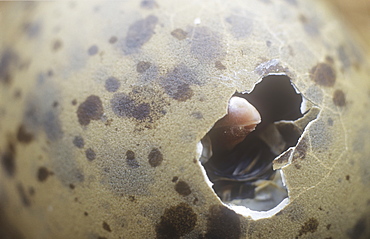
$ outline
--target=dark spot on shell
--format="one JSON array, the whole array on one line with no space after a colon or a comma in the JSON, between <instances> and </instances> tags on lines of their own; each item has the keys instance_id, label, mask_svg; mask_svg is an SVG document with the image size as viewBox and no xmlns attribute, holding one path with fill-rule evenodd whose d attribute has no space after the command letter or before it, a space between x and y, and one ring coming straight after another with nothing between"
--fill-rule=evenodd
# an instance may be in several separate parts
<instances>
[{"instance_id":1,"label":"dark spot on shell","mask_svg":"<svg viewBox=\"0 0 370 239\"><path fill-rule=\"evenodd\" d=\"M165 210L164 214L161 217L160 223L156 225L156 239L178 239L183 236L191 232L195 227L197 220L197 216L189 205L185 203L181 203L171 207Z\"/></svg>"},{"instance_id":2,"label":"dark spot on shell","mask_svg":"<svg viewBox=\"0 0 370 239\"><path fill-rule=\"evenodd\" d=\"M126 37L126 46L130 49L135 49L139 48L147 42L148 42L154 33L154 29L158 21L157 17L153 15L150 15L144 19L140 20L137 21L130 26Z\"/></svg>"},{"instance_id":3,"label":"dark spot on shell","mask_svg":"<svg viewBox=\"0 0 370 239\"><path fill-rule=\"evenodd\" d=\"M12 78L11 72L13 67L18 63L19 58L17 54L12 50L10 49L6 49L5 51L1 53L0 64L0 82L2 82L8 84L11 82Z\"/></svg>"},{"instance_id":4,"label":"dark spot on shell","mask_svg":"<svg viewBox=\"0 0 370 239\"><path fill-rule=\"evenodd\" d=\"M190 115L197 119L203 119L203 114L201 112L197 111L195 112L194 112Z\"/></svg>"},{"instance_id":5,"label":"dark spot on shell","mask_svg":"<svg viewBox=\"0 0 370 239\"><path fill-rule=\"evenodd\" d=\"M227 68L220 62L222 61L216 61L215 63L215 67L220 70L224 70Z\"/></svg>"},{"instance_id":6,"label":"dark spot on shell","mask_svg":"<svg viewBox=\"0 0 370 239\"><path fill-rule=\"evenodd\" d=\"M120 85L120 82L114 77L108 77L110 78L106 79L105 84L105 89L109 92L115 92L119 89Z\"/></svg>"},{"instance_id":7,"label":"dark spot on shell","mask_svg":"<svg viewBox=\"0 0 370 239\"><path fill-rule=\"evenodd\" d=\"M345 177L348 182L350 179L350 175L346 175L346 177Z\"/></svg>"},{"instance_id":8,"label":"dark spot on shell","mask_svg":"<svg viewBox=\"0 0 370 239\"><path fill-rule=\"evenodd\" d=\"M268 40L267 42L266 40L266 46L269 47L272 45L272 42Z\"/></svg>"},{"instance_id":9,"label":"dark spot on shell","mask_svg":"<svg viewBox=\"0 0 370 239\"><path fill-rule=\"evenodd\" d=\"M225 53L222 47L223 46L222 41L220 35L206 27L195 27L191 30L193 30L191 41L191 53L195 56L200 60L219 60L224 57Z\"/></svg>"},{"instance_id":10,"label":"dark spot on shell","mask_svg":"<svg viewBox=\"0 0 370 239\"><path fill-rule=\"evenodd\" d=\"M105 222L103 222L103 229L109 232L111 232L111 229L109 225Z\"/></svg>"},{"instance_id":11,"label":"dark spot on shell","mask_svg":"<svg viewBox=\"0 0 370 239\"><path fill-rule=\"evenodd\" d=\"M28 190L28 192L31 196L35 195L35 190L31 185Z\"/></svg>"},{"instance_id":12,"label":"dark spot on shell","mask_svg":"<svg viewBox=\"0 0 370 239\"><path fill-rule=\"evenodd\" d=\"M118 39L117 38L116 36L112 36L109 40L109 43L112 44L116 43Z\"/></svg>"},{"instance_id":13,"label":"dark spot on shell","mask_svg":"<svg viewBox=\"0 0 370 239\"><path fill-rule=\"evenodd\" d=\"M84 215L87 216L88 216L88 212L84 212Z\"/></svg>"},{"instance_id":14,"label":"dark spot on shell","mask_svg":"<svg viewBox=\"0 0 370 239\"><path fill-rule=\"evenodd\" d=\"M346 69L351 66L351 61L347 54L345 49L344 46L340 46L337 51L337 52L339 59L342 64L343 69Z\"/></svg>"},{"instance_id":15,"label":"dark spot on shell","mask_svg":"<svg viewBox=\"0 0 370 239\"><path fill-rule=\"evenodd\" d=\"M84 146L84 139L80 136L75 136L73 140L73 144L77 147L79 148L83 148Z\"/></svg>"},{"instance_id":16,"label":"dark spot on shell","mask_svg":"<svg viewBox=\"0 0 370 239\"><path fill-rule=\"evenodd\" d=\"M319 25L316 18L308 18L304 15L301 14L299 17L300 22L302 23L305 31L308 35L313 36L318 36L320 33L319 29Z\"/></svg>"},{"instance_id":17,"label":"dark spot on shell","mask_svg":"<svg viewBox=\"0 0 370 239\"><path fill-rule=\"evenodd\" d=\"M26 144L31 142L34 138L33 134L27 131L24 125L20 125L18 129L17 136L17 140L22 143L26 143Z\"/></svg>"},{"instance_id":18,"label":"dark spot on shell","mask_svg":"<svg viewBox=\"0 0 370 239\"><path fill-rule=\"evenodd\" d=\"M329 126L333 126L334 122L332 118L328 118L328 122L327 120Z\"/></svg>"},{"instance_id":19,"label":"dark spot on shell","mask_svg":"<svg viewBox=\"0 0 370 239\"><path fill-rule=\"evenodd\" d=\"M160 82L165 91L170 97L175 99L179 101L185 101L189 99L193 96L193 90L190 88L190 84L194 83L198 83L196 79L196 75L189 69L185 66L183 65L179 65L181 66L176 67L171 71L164 77L161 78Z\"/></svg>"},{"instance_id":20,"label":"dark spot on shell","mask_svg":"<svg viewBox=\"0 0 370 239\"><path fill-rule=\"evenodd\" d=\"M84 102L79 105L77 112L78 119L80 124L83 125L87 125L89 124L91 120L96 120L100 119L103 114L103 108L102 103L99 97L94 95L92 95L88 97L87 98Z\"/></svg>"},{"instance_id":21,"label":"dark spot on shell","mask_svg":"<svg viewBox=\"0 0 370 239\"><path fill-rule=\"evenodd\" d=\"M37 176L38 180L38 181L42 182L46 181L49 176L53 174L53 173L49 171L46 167L40 167L38 170Z\"/></svg>"},{"instance_id":22,"label":"dark spot on shell","mask_svg":"<svg viewBox=\"0 0 370 239\"><path fill-rule=\"evenodd\" d=\"M73 189L71 190L75 189L75 185L71 183L72 184L69 184L70 189Z\"/></svg>"},{"instance_id":23,"label":"dark spot on shell","mask_svg":"<svg viewBox=\"0 0 370 239\"><path fill-rule=\"evenodd\" d=\"M299 235L297 236L301 236L308 233L309 232L313 233L316 232L317 229L319 224L318 220L314 218L310 218L309 220L304 223L304 225L302 225L300 230L299 231Z\"/></svg>"},{"instance_id":24,"label":"dark spot on shell","mask_svg":"<svg viewBox=\"0 0 370 239\"><path fill-rule=\"evenodd\" d=\"M75 99L73 99L71 103L73 104L71 105L77 105L77 100Z\"/></svg>"},{"instance_id":25,"label":"dark spot on shell","mask_svg":"<svg viewBox=\"0 0 370 239\"><path fill-rule=\"evenodd\" d=\"M233 211L224 206L219 205L215 205L210 207L207 223L207 232L204 238L219 238L238 239L241 237L241 233L240 220L239 216Z\"/></svg>"},{"instance_id":26,"label":"dark spot on shell","mask_svg":"<svg viewBox=\"0 0 370 239\"><path fill-rule=\"evenodd\" d=\"M182 181L179 181L177 184L176 182L175 189L179 194L183 196L187 196L191 194L191 190L189 186L186 182Z\"/></svg>"},{"instance_id":27,"label":"dark spot on shell","mask_svg":"<svg viewBox=\"0 0 370 239\"><path fill-rule=\"evenodd\" d=\"M158 3L157 5L156 1L152 0L142 0L140 4L140 7L144 9L149 9L147 10L153 9L158 7Z\"/></svg>"},{"instance_id":28,"label":"dark spot on shell","mask_svg":"<svg viewBox=\"0 0 370 239\"><path fill-rule=\"evenodd\" d=\"M157 148L153 148L149 154L148 156L149 162L149 163L152 167L156 167L160 165L161 164L163 160L163 156L161 152Z\"/></svg>"},{"instance_id":29,"label":"dark spot on shell","mask_svg":"<svg viewBox=\"0 0 370 239\"><path fill-rule=\"evenodd\" d=\"M135 102L132 98L128 96L123 93L116 93L111 101L111 103L112 109L115 114L121 117L132 117L138 120L144 120L150 116L151 110L151 106L147 103L141 103L139 104Z\"/></svg>"},{"instance_id":30,"label":"dark spot on shell","mask_svg":"<svg viewBox=\"0 0 370 239\"><path fill-rule=\"evenodd\" d=\"M62 42L59 40L55 40L53 43L52 47L53 51L59 51L57 50L61 49L62 45Z\"/></svg>"},{"instance_id":31,"label":"dark spot on shell","mask_svg":"<svg viewBox=\"0 0 370 239\"><path fill-rule=\"evenodd\" d=\"M18 90L15 90L14 94L14 98L19 99L22 97L22 91L20 89L16 89Z\"/></svg>"},{"instance_id":32,"label":"dark spot on shell","mask_svg":"<svg viewBox=\"0 0 370 239\"><path fill-rule=\"evenodd\" d=\"M333 97L333 101L336 106L338 106L342 107L346 105L346 98L344 92L341 90L336 90L334 93Z\"/></svg>"},{"instance_id":33,"label":"dark spot on shell","mask_svg":"<svg viewBox=\"0 0 370 239\"><path fill-rule=\"evenodd\" d=\"M320 85L330 87L334 85L336 80L336 74L332 66L326 63L319 63L311 69L310 74L311 79L316 83Z\"/></svg>"},{"instance_id":34,"label":"dark spot on shell","mask_svg":"<svg viewBox=\"0 0 370 239\"><path fill-rule=\"evenodd\" d=\"M294 165L296 169L301 169L302 166L300 164L296 163Z\"/></svg>"},{"instance_id":35,"label":"dark spot on shell","mask_svg":"<svg viewBox=\"0 0 370 239\"><path fill-rule=\"evenodd\" d=\"M1 162L3 167L6 172L10 177L14 176L16 170L15 159L15 154L16 154L14 145L11 143L9 143L7 148L5 152L1 154Z\"/></svg>"},{"instance_id":36,"label":"dark spot on shell","mask_svg":"<svg viewBox=\"0 0 370 239\"><path fill-rule=\"evenodd\" d=\"M365 233L367 228L366 224L366 217L361 217L356 223L353 228L348 231L347 234L351 239L358 239L362 238L362 237Z\"/></svg>"},{"instance_id":37,"label":"dark spot on shell","mask_svg":"<svg viewBox=\"0 0 370 239\"><path fill-rule=\"evenodd\" d=\"M136 66L136 71L139 73L143 73L150 68L151 64L150 62L140 61Z\"/></svg>"},{"instance_id":38,"label":"dark spot on shell","mask_svg":"<svg viewBox=\"0 0 370 239\"><path fill-rule=\"evenodd\" d=\"M111 125L113 121L113 119L107 119L105 123L106 126L111 126ZM116 129L117 131L117 128Z\"/></svg>"},{"instance_id":39,"label":"dark spot on shell","mask_svg":"<svg viewBox=\"0 0 370 239\"><path fill-rule=\"evenodd\" d=\"M97 54L98 52L98 47L96 45L92 45L88 50L88 54L91 56Z\"/></svg>"},{"instance_id":40,"label":"dark spot on shell","mask_svg":"<svg viewBox=\"0 0 370 239\"><path fill-rule=\"evenodd\" d=\"M177 175L176 177L175 175L172 179L172 182L176 182L178 179Z\"/></svg>"},{"instance_id":41,"label":"dark spot on shell","mask_svg":"<svg viewBox=\"0 0 370 239\"><path fill-rule=\"evenodd\" d=\"M42 125L45 132L48 138L49 139L53 141L54 141L61 138L63 135L63 133L60 120L59 119L56 112L55 112L51 110L46 112L45 112L43 116L43 120Z\"/></svg>"},{"instance_id":42,"label":"dark spot on shell","mask_svg":"<svg viewBox=\"0 0 370 239\"><path fill-rule=\"evenodd\" d=\"M331 226L331 224L327 224L326 226L327 230L330 230Z\"/></svg>"},{"instance_id":43,"label":"dark spot on shell","mask_svg":"<svg viewBox=\"0 0 370 239\"><path fill-rule=\"evenodd\" d=\"M136 200L135 196L131 195L127 198L129 198L129 201L133 202L137 201Z\"/></svg>"},{"instance_id":44,"label":"dark spot on shell","mask_svg":"<svg viewBox=\"0 0 370 239\"><path fill-rule=\"evenodd\" d=\"M244 17L235 15L231 15L233 16L230 16L225 19L227 23L229 23L231 26L231 32L234 37L239 39L242 38L248 37L251 33L253 29L253 22L251 19Z\"/></svg>"},{"instance_id":45,"label":"dark spot on shell","mask_svg":"<svg viewBox=\"0 0 370 239\"><path fill-rule=\"evenodd\" d=\"M24 188L22 184L18 183L17 186L17 190L20 197L21 201L25 207L29 207L31 206L31 202L27 194L26 195L26 190Z\"/></svg>"},{"instance_id":46,"label":"dark spot on shell","mask_svg":"<svg viewBox=\"0 0 370 239\"><path fill-rule=\"evenodd\" d=\"M92 161L96 158L96 154L93 149L89 148L85 151L86 158L90 161Z\"/></svg>"},{"instance_id":47,"label":"dark spot on shell","mask_svg":"<svg viewBox=\"0 0 370 239\"><path fill-rule=\"evenodd\" d=\"M179 40L182 40L186 38L187 36L187 32L186 32L183 30L178 28L178 29L173 30L171 33L172 36Z\"/></svg>"},{"instance_id":48,"label":"dark spot on shell","mask_svg":"<svg viewBox=\"0 0 370 239\"><path fill-rule=\"evenodd\" d=\"M332 65L333 63L334 65L334 59L330 56L326 56L325 61L326 59L326 62Z\"/></svg>"},{"instance_id":49,"label":"dark spot on shell","mask_svg":"<svg viewBox=\"0 0 370 239\"><path fill-rule=\"evenodd\" d=\"M54 101L52 105L53 109L54 108L58 107L59 103L58 101Z\"/></svg>"},{"instance_id":50,"label":"dark spot on shell","mask_svg":"<svg viewBox=\"0 0 370 239\"><path fill-rule=\"evenodd\" d=\"M196 196L193 201L193 205L196 205L198 202L199 200Z\"/></svg>"},{"instance_id":51,"label":"dark spot on shell","mask_svg":"<svg viewBox=\"0 0 370 239\"><path fill-rule=\"evenodd\" d=\"M32 38L36 37L40 34L41 30L41 24L38 22L31 22L24 24L24 30L28 37Z\"/></svg>"},{"instance_id":52,"label":"dark spot on shell","mask_svg":"<svg viewBox=\"0 0 370 239\"><path fill-rule=\"evenodd\" d=\"M134 168L138 168L140 166L136 159L135 158L135 153L133 151L129 150L126 153L126 160L129 167Z\"/></svg>"}]
</instances>

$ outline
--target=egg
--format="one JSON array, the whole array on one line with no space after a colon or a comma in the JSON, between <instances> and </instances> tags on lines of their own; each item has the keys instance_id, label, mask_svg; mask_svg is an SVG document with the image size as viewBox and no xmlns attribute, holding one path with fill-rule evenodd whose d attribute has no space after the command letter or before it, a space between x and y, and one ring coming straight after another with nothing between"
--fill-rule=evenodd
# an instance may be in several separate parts
<instances>
[{"instance_id":1,"label":"egg","mask_svg":"<svg viewBox=\"0 0 370 239\"><path fill-rule=\"evenodd\" d=\"M242 1L193 1L144 0L140 1L44 2L11 2L0 5L0 238L85 238L89 239L128 238L338 238L368 238L370 234L370 105L370 67L366 48L329 8L320 1L287 0L283 1L260 0Z\"/></svg>"}]
</instances>

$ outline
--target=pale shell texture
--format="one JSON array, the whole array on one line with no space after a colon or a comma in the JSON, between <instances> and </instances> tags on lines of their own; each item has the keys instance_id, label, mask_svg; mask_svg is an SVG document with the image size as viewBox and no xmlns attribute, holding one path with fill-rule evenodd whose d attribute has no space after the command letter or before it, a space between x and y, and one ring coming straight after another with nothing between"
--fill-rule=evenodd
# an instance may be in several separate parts
<instances>
[{"instance_id":1,"label":"pale shell texture","mask_svg":"<svg viewBox=\"0 0 370 239\"><path fill-rule=\"evenodd\" d=\"M366 56L354 38L321 2L292 0L216 1L187 1L144 0L140 1L1 3L0 9L0 223L2 238L86 238L90 239L121 238L369 238L370 232L370 73ZM307 126L296 147L286 153L286 164L282 168L289 193L289 204L277 214L269 218L256 220L238 214L224 205L206 182L202 167L196 157L197 144L219 119L225 115L229 99L236 92L250 91L264 76L278 73L287 75L302 94L319 109L318 117Z\"/></svg>"}]
</instances>

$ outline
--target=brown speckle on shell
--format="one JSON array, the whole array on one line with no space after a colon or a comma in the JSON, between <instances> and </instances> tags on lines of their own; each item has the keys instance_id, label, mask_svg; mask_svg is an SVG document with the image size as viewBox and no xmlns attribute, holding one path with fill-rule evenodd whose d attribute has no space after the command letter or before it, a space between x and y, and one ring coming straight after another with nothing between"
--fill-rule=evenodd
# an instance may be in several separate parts
<instances>
[{"instance_id":1,"label":"brown speckle on shell","mask_svg":"<svg viewBox=\"0 0 370 239\"><path fill-rule=\"evenodd\" d=\"M336 90L333 95L333 101L336 106L338 106L342 107L346 105L346 98L344 92L341 90Z\"/></svg>"},{"instance_id":2,"label":"brown speckle on shell","mask_svg":"<svg viewBox=\"0 0 370 239\"><path fill-rule=\"evenodd\" d=\"M99 97L94 95L90 95L92 96L87 97L85 101L79 105L77 112L78 119L80 124L84 126L89 124L91 120L96 120L100 119L103 114L103 108L102 103Z\"/></svg>"},{"instance_id":3,"label":"brown speckle on shell","mask_svg":"<svg viewBox=\"0 0 370 239\"><path fill-rule=\"evenodd\" d=\"M41 24L38 22L29 22L24 24L24 30L28 37L33 38L38 37L41 31Z\"/></svg>"},{"instance_id":4,"label":"brown speckle on shell","mask_svg":"<svg viewBox=\"0 0 370 239\"><path fill-rule=\"evenodd\" d=\"M189 99L193 96L193 91L189 85L196 82L196 76L194 72L193 72L184 65L180 65L176 67L171 71L164 77L162 77L160 82L165 91L170 97L175 99L179 101L185 101Z\"/></svg>"},{"instance_id":5,"label":"brown speckle on shell","mask_svg":"<svg viewBox=\"0 0 370 239\"><path fill-rule=\"evenodd\" d=\"M153 15L150 15L144 19L140 20L137 21L130 26L126 37L126 47L129 49L136 49L141 48L141 46L148 42L154 33L154 29L158 21L157 17Z\"/></svg>"},{"instance_id":6,"label":"brown speckle on shell","mask_svg":"<svg viewBox=\"0 0 370 239\"><path fill-rule=\"evenodd\" d=\"M184 181L179 181L177 184L176 182L175 189L179 194L183 196L187 196L191 194L191 190L188 184Z\"/></svg>"},{"instance_id":7,"label":"brown speckle on shell","mask_svg":"<svg viewBox=\"0 0 370 239\"><path fill-rule=\"evenodd\" d=\"M312 233L316 232L317 229L319 224L318 220L315 218L310 218L309 220L304 223L304 225L302 225L300 230L299 231L299 237L303 235L308 233L308 232Z\"/></svg>"},{"instance_id":8,"label":"brown speckle on shell","mask_svg":"<svg viewBox=\"0 0 370 239\"><path fill-rule=\"evenodd\" d=\"M150 10L151 9L158 8L158 5L156 1L154 0L142 0L140 4L141 8Z\"/></svg>"},{"instance_id":9,"label":"brown speckle on shell","mask_svg":"<svg viewBox=\"0 0 370 239\"><path fill-rule=\"evenodd\" d=\"M22 143L26 143L26 144L31 142L34 138L34 135L28 131L26 129L24 125L20 125L18 129L17 136L17 140Z\"/></svg>"},{"instance_id":10,"label":"brown speckle on shell","mask_svg":"<svg viewBox=\"0 0 370 239\"><path fill-rule=\"evenodd\" d=\"M326 63L319 63L311 69L310 74L311 79L319 85L330 87L334 85L336 80L336 75L335 71L332 66Z\"/></svg>"},{"instance_id":11,"label":"brown speckle on shell","mask_svg":"<svg viewBox=\"0 0 370 239\"><path fill-rule=\"evenodd\" d=\"M129 167L134 168L138 168L140 166L135 157L135 153L133 151L129 150L126 153L126 160Z\"/></svg>"},{"instance_id":12,"label":"brown speckle on shell","mask_svg":"<svg viewBox=\"0 0 370 239\"><path fill-rule=\"evenodd\" d=\"M3 169L4 169L8 176L12 177L13 176L14 176L16 169L15 158L15 154L16 154L14 145L11 143L9 143L7 148L6 151L1 154L1 161Z\"/></svg>"},{"instance_id":13,"label":"brown speckle on shell","mask_svg":"<svg viewBox=\"0 0 370 239\"><path fill-rule=\"evenodd\" d=\"M179 40L184 40L187 36L187 32L186 32L183 30L179 28L174 30L171 33L172 36Z\"/></svg>"},{"instance_id":14,"label":"brown speckle on shell","mask_svg":"<svg viewBox=\"0 0 370 239\"><path fill-rule=\"evenodd\" d=\"M116 36L112 36L109 40L109 43L112 44L116 43L118 39L117 38Z\"/></svg>"},{"instance_id":15,"label":"brown speckle on shell","mask_svg":"<svg viewBox=\"0 0 370 239\"><path fill-rule=\"evenodd\" d=\"M24 188L23 184L19 183L17 185L17 190L20 197L22 203L25 207L29 207L31 206L31 202L29 196L27 194L25 189Z\"/></svg>"},{"instance_id":16,"label":"brown speckle on shell","mask_svg":"<svg viewBox=\"0 0 370 239\"><path fill-rule=\"evenodd\" d=\"M116 93L111 101L112 109L115 114L121 117L132 117L138 120L144 120L149 117L151 112L151 108L149 104L147 103L136 103L130 96L126 95L123 93Z\"/></svg>"},{"instance_id":17,"label":"brown speckle on shell","mask_svg":"<svg viewBox=\"0 0 370 239\"><path fill-rule=\"evenodd\" d=\"M91 57L92 56L97 54L98 52L98 47L96 45L92 45L90 48L89 46L88 53Z\"/></svg>"},{"instance_id":18,"label":"brown speckle on shell","mask_svg":"<svg viewBox=\"0 0 370 239\"><path fill-rule=\"evenodd\" d=\"M102 225L104 230L109 231L107 232L111 232L112 231L109 225L110 224L108 224L104 221Z\"/></svg>"},{"instance_id":19,"label":"brown speckle on shell","mask_svg":"<svg viewBox=\"0 0 370 239\"><path fill-rule=\"evenodd\" d=\"M320 33L319 26L316 19L312 18L308 18L308 17L302 14L299 17L300 22L303 24L303 27L306 33L311 36L318 36Z\"/></svg>"},{"instance_id":20,"label":"brown speckle on shell","mask_svg":"<svg viewBox=\"0 0 370 239\"><path fill-rule=\"evenodd\" d=\"M106 79L105 84L105 89L109 92L115 92L119 89L120 85L120 82L114 77L108 77L110 78Z\"/></svg>"},{"instance_id":21,"label":"brown speckle on shell","mask_svg":"<svg viewBox=\"0 0 370 239\"><path fill-rule=\"evenodd\" d=\"M210 207L209 212L207 226L207 232L204 238L222 238L235 239L239 239L241 235L240 219L238 215L232 210L224 206L219 205L215 205Z\"/></svg>"},{"instance_id":22,"label":"brown speckle on shell","mask_svg":"<svg viewBox=\"0 0 370 239\"><path fill-rule=\"evenodd\" d=\"M84 139L80 136L75 136L73 140L73 144L78 148L83 148L84 146Z\"/></svg>"},{"instance_id":23,"label":"brown speckle on shell","mask_svg":"<svg viewBox=\"0 0 370 239\"><path fill-rule=\"evenodd\" d=\"M14 66L18 64L19 58L19 56L12 50L8 48L2 52L1 51L0 60L0 83L2 83L9 84L12 80L12 73L11 73Z\"/></svg>"},{"instance_id":24,"label":"brown speckle on shell","mask_svg":"<svg viewBox=\"0 0 370 239\"><path fill-rule=\"evenodd\" d=\"M139 73L143 73L150 68L151 64L150 62L140 61L136 66L136 71Z\"/></svg>"},{"instance_id":25,"label":"brown speckle on shell","mask_svg":"<svg viewBox=\"0 0 370 239\"><path fill-rule=\"evenodd\" d=\"M37 176L38 180L38 181L43 182L45 182L49 176L53 174L53 173L49 171L46 167L40 167L38 170Z\"/></svg>"},{"instance_id":26,"label":"brown speckle on shell","mask_svg":"<svg viewBox=\"0 0 370 239\"><path fill-rule=\"evenodd\" d=\"M347 235L352 239L358 239L362 238L362 236L366 234L367 228L366 216L362 216L364 217L359 218L354 226L349 231L348 229Z\"/></svg>"},{"instance_id":27,"label":"brown speckle on shell","mask_svg":"<svg viewBox=\"0 0 370 239\"><path fill-rule=\"evenodd\" d=\"M158 148L153 148L155 149L152 149L148 156L149 162L149 163L152 167L156 167L160 165L161 164L163 160L163 156L161 152L160 152Z\"/></svg>"},{"instance_id":28,"label":"brown speckle on shell","mask_svg":"<svg viewBox=\"0 0 370 239\"><path fill-rule=\"evenodd\" d=\"M178 239L192 231L195 227L197 220L197 216L189 205L185 203L181 203L171 207L165 210L164 214L161 217L160 223L156 225L157 238L165 238Z\"/></svg>"},{"instance_id":29,"label":"brown speckle on shell","mask_svg":"<svg viewBox=\"0 0 370 239\"><path fill-rule=\"evenodd\" d=\"M52 45L53 52L54 51L59 51L57 50L61 49L62 45L63 45L61 40L55 40Z\"/></svg>"},{"instance_id":30,"label":"brown speckle on shell","mask_svg":"<svg viewBox=\"0 0 370 239\"><path fill-rule=\"evenodd\" d=\"M95 152L92 148L88 148L85 152L86 157L89 161L93 161L96 157L96 153Z\"/></svg>"},{"instance_id":31,"label":"brown speckle on shell","mask_svg":"<svg viewBox=\"0 0 370 239\"><path fill-rule=\"evenodd\" d=\"M215 67L220 70L225 70L226 68L222 63L221 61L216 61L215 63Z\"/></svg>"}]
</instances>

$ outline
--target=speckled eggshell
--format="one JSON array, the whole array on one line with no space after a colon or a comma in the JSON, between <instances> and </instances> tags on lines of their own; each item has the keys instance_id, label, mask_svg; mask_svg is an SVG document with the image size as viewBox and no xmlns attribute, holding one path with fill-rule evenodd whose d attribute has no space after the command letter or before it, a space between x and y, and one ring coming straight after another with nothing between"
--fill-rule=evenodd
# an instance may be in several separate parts
<instances>
[{"instance_id":1,"label":"speckled eggshell","mask_svg":"<svg viewBox=\"0 0 370 239\"><path fill-rule=\"evenodd\" d=\"M366 57L353 38L320 2L291 0L279 1L196 1L142 0L144 1L0 3L0 227L0 231L11 238L86 238L90 239L117 238L348 238L368 238L370 234L370 117L369 110L370 92L369 69ZM288 160L282 170L285 176L290 202L283 210L270 218L254 220L238 214L224 205L208 185L196 156L196 145L218 120L226 114L228 100L235 92L250 91L264 76L277 73L288 75L298 90L320 110L318 116L305 130L296 147L285 155Z\"/></svg>"}]
</instances>

